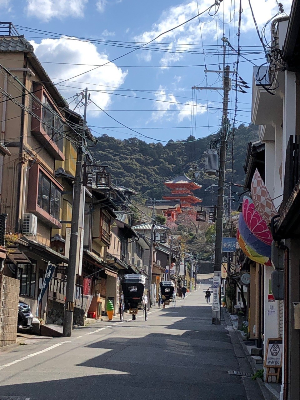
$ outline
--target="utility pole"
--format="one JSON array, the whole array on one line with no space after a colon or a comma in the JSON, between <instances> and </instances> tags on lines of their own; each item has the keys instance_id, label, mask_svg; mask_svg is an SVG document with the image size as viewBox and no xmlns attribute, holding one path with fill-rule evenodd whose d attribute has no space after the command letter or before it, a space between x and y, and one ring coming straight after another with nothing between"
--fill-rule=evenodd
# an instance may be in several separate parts
<instances>
[{"instance_id":1,"label":"utility pole","mask_svg":"<svg viewBox=\"0 0 300 400\"><path fill-rule=\"evenodd\" d=\"M228 111L228 104L229 94L231 87L231 81L229 75L232 71L230 71L230 67L225 65L226 44L229 41L223 36L223 82L223 103L222 126L220 134L220 158L219 162L218 185L217 211L216 220L215 258L214 265L213 292L212 315L212 323L218 325L221 323L220 311L221 311L220 291L221 275L222 253L223 229L224 198L225 171L226 161L226 148L229 130ZM220 73L220 71L206 71L209 72L215 72ZM211 88L200 88L203 89L213 89ZM199 89L196 86L195 89Z\"/></svg>"},{"instance_id":2,"label":"utility pole","mask_svg":"<svg viewBox=\"0 0 300 400\"><path fill-rule=\"evenodd\" d=\"M153 208L151 222L152 224L150 234L150 251L149 255L148 282L148 294L149 298L148 305L148 310L149 310L151 306L152 294L152 277L153 257L153 246L155 239L155 199L153 199Z\"/></svg>"},{"instance_id":3,"label":"utility pole","mask_svg":"<svg viewBox=\"0 0 300 400\"><path fill-rule=\"evenodd\" d=\"M171 235L170 249L169 260L169 265L168 280L170 280L170 275L171 277L170 270L171 272L172 263L173 253L172 255L173 249L173 236Z\"/></svg>"},{"instance_id":4,"label":"utility pole","mask_svg":"<svg viewBox=\"0 0 300 400\"><path fill-rule=\"evenodd\" d=\"M84 92L84 114L83 129L77 151L76 169L73 190L72 220L71 225L71 230L70 245L66 292L65 309L63 328L63 336L70 337L72 333L74 306L74 301L76 277L76 272L79 260L79 223L81 210L82 202L83 170L84 154L83 150L84 142L84 132L86 125L86 114L88 98L88 89L86 88Z\"/></svg>"}]
</instances>

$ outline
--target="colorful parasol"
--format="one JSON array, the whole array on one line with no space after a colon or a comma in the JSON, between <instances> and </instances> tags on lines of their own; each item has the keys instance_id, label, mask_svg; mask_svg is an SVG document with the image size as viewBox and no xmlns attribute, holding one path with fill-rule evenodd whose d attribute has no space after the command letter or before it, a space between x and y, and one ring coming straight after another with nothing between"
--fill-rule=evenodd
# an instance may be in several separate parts
<instances>
[{"instance_id":1,"label":"colorful parasol","mask_svg":"<svg viewBox=\"0 0 300 400\"><path fill-rule=\"evenodd\" d=\"M244 254L251 260L261 264L270 265L270 261L268 257L265 257L256 253L251 247L245 243L239 231L237 231L237 240Z\"/></svg>"},{"instance_id":2,"label":"colorful parasol","mask_svg":"<svg viewBox=\"0 0 300 400\"><path fill-rule=\"evenodd\" d=\"M239 218L239 232L247 246L250 246L256 253L269 259L271 256L271 246L266 244L257 238L248 228L243 216L243 213L240 213Z\"/></svg>"},{"instance_id":3,"label":"colorful parasol","mask_svg":"<svg viewBox=\"0 0 300 400\"><path fill-rule=\"evenodd\" d=\"M257 169L256 169L252 179L251 186L251 194L254 205L256 210L261 216L267 224L270 224L272 217L276 215L277 213L276 209L269 193Z\"/></svg>"},{"instance_id":4,"label":"colorful parasol","mask_svg":"<svg viewBox=\"0 0 300 400\"><path fill-rule=\"evenodd\" d=\"M243 199L242 211L245 222L250 231L260 240L268 245L271 245L273 238L270 230L268 227L266 222L256 210L254 204L250 198L245 196Z\"/></svg>"}]
</instances>

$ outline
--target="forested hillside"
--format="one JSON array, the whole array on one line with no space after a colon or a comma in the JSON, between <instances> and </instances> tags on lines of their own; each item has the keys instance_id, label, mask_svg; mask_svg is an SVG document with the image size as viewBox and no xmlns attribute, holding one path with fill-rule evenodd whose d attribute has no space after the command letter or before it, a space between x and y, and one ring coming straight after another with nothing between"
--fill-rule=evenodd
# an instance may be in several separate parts
<instances>
[{"instance_id":1,"label":"forested hillside","mask_svg":"<svg viewBox=\"0 0 300 400\"><path fill-rule=\"evenodd\" d=\"M198 139L191 136L184 141L170 141L165 145L158 143L147 143L136 138L132 138L121 140L116 139L107 135L103 135L98 138L98 142L92 150L94 157L100 162L108 165L112 178L113 183L131 188L138 192L143 199L152 198L161 199L163 194L168 192L163 183L167 180L179 175L186 174L194 179L192 174L195 170L200 172L195 181L203 186L195 195L203 199L203 205L211 205L213 192L203 190L217 181L215 177L208 176L204 170L204 153L210 146L211 141L216 139L216 135ZM253 125L248 126L240 125L235 133L233 150L234 160L233 182L242 184L244 179L244 172L243 168L248 142L258 141L257 127ZM231 181L232 157L232 143L231 139L228 144L226 171L227 171L226 179Z\"/></svg>"}]
</instances>

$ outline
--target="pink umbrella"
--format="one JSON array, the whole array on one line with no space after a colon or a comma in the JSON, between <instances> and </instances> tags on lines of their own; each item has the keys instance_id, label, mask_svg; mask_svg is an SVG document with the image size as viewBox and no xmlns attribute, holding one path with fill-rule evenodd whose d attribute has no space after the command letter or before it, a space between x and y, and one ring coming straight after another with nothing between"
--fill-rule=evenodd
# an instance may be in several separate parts
<instances>
[{"instance_id":1,"label":"pink umbrella","mask_svg":"<svg viewBox=\"0 0 300 400\"><path fill-rule=\"evenodd\" d=\"M245 196L243 199L242 212L245 221L249 229L258 239L262 241L266 244L271 245L273 238L270 230L268 227L266 222L256 210L254 204L250 198Z\"/></svg>"},{"instance_id":2,"label":"pink umbrella","mask_svg":"<svg viewBox=\"0 0 300 400\"><path fill-rule=\"evenodd\" d=\"M260 214L267 224L270 224L272 217L277 214L274 204L268 191L257 169L256 169L252 179L251 186L251 194L253 202L255 206L256 211Z\"/></svg>"}]
</instances>

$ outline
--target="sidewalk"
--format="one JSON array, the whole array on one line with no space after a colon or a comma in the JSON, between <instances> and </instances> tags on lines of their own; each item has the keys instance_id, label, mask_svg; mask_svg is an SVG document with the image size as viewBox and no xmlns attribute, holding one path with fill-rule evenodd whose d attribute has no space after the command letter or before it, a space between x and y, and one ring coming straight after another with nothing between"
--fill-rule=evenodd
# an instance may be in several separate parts
<instances>
[{"instance_id":1,"label":"sidewalk","mask_svg":"<svg viewBox=\"0 0 300 400\"><path fill-rule=\"evenodd\" d=\"M227 310L228 309L222 309L223 313L225 322L234 347L234 350L239 361L240 367L242 371L244 367L247 370L251 369L252 374L255 374L259 370L263 368L263 365L261 357L251 355L251 350L254 346L249 346L243 337L242 332L237 329L237 320L230 315ZM258 383L263 396L265 400L279 400L280 388L280 384L263 382L260 378L255 379Z\"/></svg>"}]
</instances>

